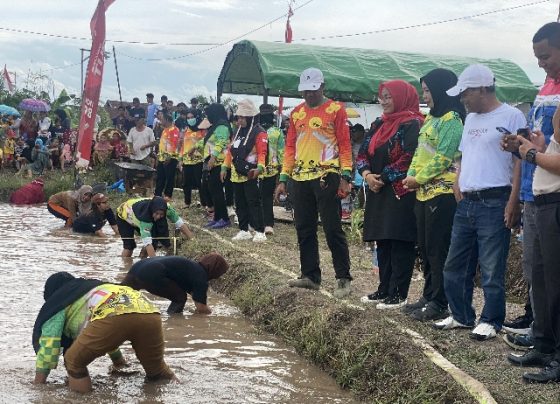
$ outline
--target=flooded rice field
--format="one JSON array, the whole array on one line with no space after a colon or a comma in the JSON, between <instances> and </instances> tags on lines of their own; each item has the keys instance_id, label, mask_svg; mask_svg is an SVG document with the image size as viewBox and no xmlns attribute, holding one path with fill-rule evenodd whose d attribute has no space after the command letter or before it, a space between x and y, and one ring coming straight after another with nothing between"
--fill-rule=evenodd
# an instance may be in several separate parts
<instances>
[{"instance_id":1,"label":"flooded rice field","mask_svg":"<svg viewBox=\"0 0 560 404\"><path fill-rule=\"evenodd\" d=\"M67 271L76 276L104 279L116 282L121 280L131 264L120 257L121 241L113 235L106 239L77 235L63 229L62 222L49 214L45 206L22 207L0 204L0 237L3 241L0 263L0 316L2 356L0 363L0 402L30 402L53 403L69 402L194 403L349 403L354 401L349 393L338 388L333 379L301 358L290 348L273 336L258 333L224 298L210 292L209 305L214 309L211 316L192 315L187 309L182 317L162 315L166 347L166 360L182 383L144 383L144 374L130 346L125 345L123 352L132 366L119 374L110 373L110 361L107 357L96 360L89 368L94 385L94 392L84 395L70 392L65 386L66 373L61 361L58 368L50 374L48 385L33 386L35 356L31 344L31 331L37 314L43 302L43 284L49 275L58 271ZM164 314L168 302L150 295Z\"/></svg>"}]
</instances>

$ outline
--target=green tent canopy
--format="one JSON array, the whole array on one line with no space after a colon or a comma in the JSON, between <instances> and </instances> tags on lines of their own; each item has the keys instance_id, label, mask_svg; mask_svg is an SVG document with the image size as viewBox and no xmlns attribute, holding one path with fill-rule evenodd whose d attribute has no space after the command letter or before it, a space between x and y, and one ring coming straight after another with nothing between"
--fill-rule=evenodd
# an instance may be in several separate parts
<instances>
[{"instance_id":1,"label":"green tent canopy","mask_svg":"<svg viewBox=\"0 0 560 404\"><path fill-rule=\"evenodd\" d=\"M532 102L537 92L536 88L522 69L513 62L502 59L481 59L465 57L395 52L366 49L329 47L242 40L235 44L227 56L218 79L218 98L223 94L238 94L279 96L295 98L301 98L297 89L300 72L309 67L317 67L323 71L325 78L325 94L329 97L344 102L375 103L378 87L381 82L393 79L403 79L416 86L421 91L419 78L435 68L447 68L459 75L468 64L483 63L495 73L498 99L510 103Z\"/></svg>"}]
</instances>

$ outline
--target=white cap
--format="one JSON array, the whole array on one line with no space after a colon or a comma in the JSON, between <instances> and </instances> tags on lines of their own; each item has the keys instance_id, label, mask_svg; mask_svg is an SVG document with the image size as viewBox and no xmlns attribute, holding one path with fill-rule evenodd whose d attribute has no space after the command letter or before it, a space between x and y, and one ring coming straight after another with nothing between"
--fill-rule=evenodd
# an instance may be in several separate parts
<instances>
[{"instance_id":1,"label":"white cap","mask_svg":"<svg viewBox=\"0 0 560 404\"><path fill-rule=\"evenodd\" d=\"M315 68L308 68L301 73L300 78L300 82L298 87L298 91L314 91L319 89L321 85L324 81L323 73L319 69Z\"/></svg>"},{"instance_id":2,"label":"white cap","mask_svg":"<svg viewBox=\"0 0 560 404\"><path fill-rule=\"evenodd\" d=\"M455 86L446 91L449 96L457 96L468 88L489 87L495 85L495 78L493 73L487 66L480 64L475 64L469 66L461 73Z\"/></svg>"},{"instance_id":3,"label":"white cap","mask_svg":"<svg viewBox=\"0 0 560 404\"><path fill-rule=\"evenodd\" d=\"M237 105L237 109L236 114L237 116L248 117L253 117L259 113L259 111L251 100L247 99L242 99L244 100L239 101Z\"/></svg>"}]
</instances>

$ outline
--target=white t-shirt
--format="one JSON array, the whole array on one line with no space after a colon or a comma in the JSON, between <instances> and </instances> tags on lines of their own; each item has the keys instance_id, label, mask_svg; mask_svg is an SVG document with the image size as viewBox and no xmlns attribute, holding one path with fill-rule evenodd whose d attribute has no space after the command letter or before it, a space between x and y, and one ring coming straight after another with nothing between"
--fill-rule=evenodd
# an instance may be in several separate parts
<instances>
[{"instance_id":1,"label":"white t-shirt","mask_svg":"<svg viewBox=\"0 0 560 404\"><path fill-rule=\"evenodd\" d=\"M132 144L134 153L129 156L133 160L142 160L146 158L150 154L151 148L147 148L140 150L141 146L147 145L155 141L154 133L152 129L146 126L142 131L138 131L135 127L131 128L128 135L127 141Z\"/></svg>"},{"instance_id":2,"label":"white t-shirt","mask_svg":"<svg viewBox=\"0 0 560 404\"><path fill-rule=\"evenodd\" d=\"M519 128L527 127L526 119L521 111L506 104L502 105L489 113L469 113L466 119L459 149L462 153L461 168L459 179L459 187L462 192L470 192L497 187L508 186L512 184L512 176L514 157L510 152L503 151L500 144L503 134L495 128L502 127L515 134Z\"/></svg>"}]
</instances>

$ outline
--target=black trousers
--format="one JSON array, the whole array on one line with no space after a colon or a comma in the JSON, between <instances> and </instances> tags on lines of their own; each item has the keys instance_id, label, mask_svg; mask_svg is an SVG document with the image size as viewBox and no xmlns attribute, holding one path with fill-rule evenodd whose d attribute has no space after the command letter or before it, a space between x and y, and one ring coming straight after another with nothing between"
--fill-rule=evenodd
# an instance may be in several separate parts
<instances>
[{"instance_id":1,"label":"black trousers","mask_svg":"<svg viewBox=\"0 0 560 404\"><path fill-rule=\"evenodd\" d=\"M535 240L533 254L532 286L534 314L533 334L535 341L534 348L543 353L555 353L555 359L560 361L560 203L553 203L537 207L536 214L537 234Z\"/></svg>"},{"instance_id":2,"label":"black trousers","mask_svg":"<svg viewBox=\"0 0 560 404\"><path fill-rule=\"evenodd\" d=\"M174 159L170 159L168 163L164 165L164 162L158 162L156 169L157 173L156 182L156 187L154 193L157 196L166 196L170 198L172 197L175 181L176 172L177 170L178 160Z\"/></svg>"},{"instance_id":3,"label":"black trousers","mask_svg":"<svg viewBox=\"0 0 560 404\"><path fill-rule=\"evenodd\" d=\"M389 296L399 296L402 300L407 297L413 270L415 258L415 243L406 241L394 240L376 240L380 282L378 291Z\"/></svg>"},{"instance_id":4,"label":"black trousers","mask_svg":"<svg viewBox=\"0 0 560 404\"><path fill-rule=\"evenodd\" d=\"M456 206L456 201L453 194L444 194L425 201L416 201L415 212L417 224L418 244L419 251L423 262L424 284L423 297L428 301L442 309L447 308L447 300L444 289L443 272L444 267L449 248L452 228Z\"/></svg>"},{"instance_id":5,"label":"black trousers","mask_svg":"<svg viewBox=\"0 0 560 404\"><path fill-rule=\"evenodd\" d=\"M235 199L236 213L238 218L240 230L248 231L249 224L258 232L264 232L263 213L258 181L257 179L254 179L239 183L233 183Z\"/></svg>"},{"instance_id":6,"label":"black trousers","mask_svg":"<svg viewBox=\"0 0 560 404\"><path fill-rule=\"evenodd\" d=\"M266 226L273 227L274 223L273 202L275 189L277 180L277 175L270 177L266 177L260 181L260 189L262 204L264 224L265 228Z\"/></svg>"},{"instance_id":7,"label":"black trousers","mask_svg":"<svg viewBox=\"0 0 560 404\"><path fill-rule=\"evenodd\" d=\"M160 244L167 249L171 246L171 242L169 238L169 229L166 217L154 222L151 232L152 240L152 245L155 250ZM137 245L134 239L135 234L139 234L139 230L126 221L117 216L116 219L117 225L123 244L123 249L133 251Z\"/></svg>"},{"instance_id":8,"label":"black trousers","mask_svg":"<svg viewBox=\"0 0 560 404\"><path fill-rule=\"evenodd\" d=\"M201 205L209 208L213 208L212 197L209 188L209 179L210 175L209 171L202 170L201 187L199 190L200 199Z\"/></svg>"},{"instance_id":9,"label":"black trousers","mask_svg":"<svg viewBox=\"0 0 560 404\"><path fill-rule=\"evenodd\" d=\"M228 171L227 175L223 184L225 192L226 207L227 206L233 206L234 204L234 187L232 182L231 181L231 171Z\"/></svg>"},{"instance_id":10,"label":"black trousers","mask_svg":"<svg viewBox=\"0 0 560 404\"><path fill-rule=\"evenodd\" d=\"M221 219L226 220L230 219L228 217L226 203L224 192L224 185L220 179L221 166L219 165L209 170L208 183L208 187L214 209L214 220L217 221Z\"/></svg>"},{"instance_id":11,"label":"black trousers","mask_svg":"<svg viewBox=\"0 0 560 404\"><path fill-rule=\"evenodd\" d=\"M192 190L195 189L201 190L202 170L202 161L201 163L188 165L183 165L183 181L184 201L186 205L190 205L192 201ZM206 206L202 201L203 197L201 191L199 193L201 200L201 204Z\"/></svg>"},{"instance_id":12,"label":"black trousers","mask_svg":"<svg viewBox=\"0 0 560 404\"><path fill-rule=\"evenodd\" d=\"M302 276L310 279L316 283L321 283L321 273L319 256L317 232L318 224L318 214L320 214L323 229L328 246L331 252L336 278L340 279L344 278L351 279L349 252L346 236L343 230L339 213L339 201L337 197L337 192L340 181L340 176L334 173L330 173L325 176L323 182L319 179L304 181L293 181L293 204L297 235L300 253L300 260Z\"/></svg>"}]
</instances>

